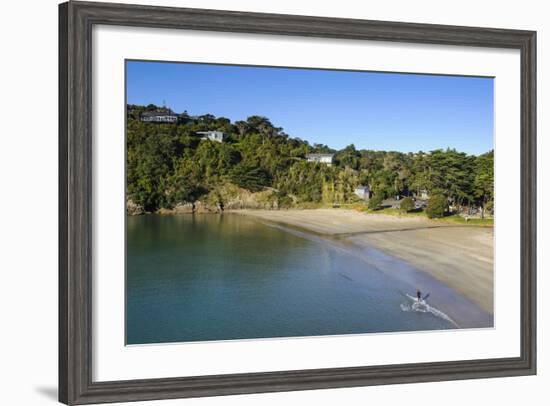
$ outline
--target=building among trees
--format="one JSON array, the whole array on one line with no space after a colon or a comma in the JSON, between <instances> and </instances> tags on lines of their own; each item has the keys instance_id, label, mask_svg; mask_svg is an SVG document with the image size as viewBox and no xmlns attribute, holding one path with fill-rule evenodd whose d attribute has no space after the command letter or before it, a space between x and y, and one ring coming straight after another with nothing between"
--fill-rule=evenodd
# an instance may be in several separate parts
<instances>
[{"instance_id":1,"label":"building among trees","mask_svg":"<svg viewBox=\"0 0 550 406\"><path fill-rule=\"evenodd\" d=\"M205 140L209 140L222 143L225 139L226 138L226 134L220 131L200 131L196 134L202 135L202 139Z\"/></svg>"},{"instance_id":2,"label":"building among trees","mask_svg":"<svg viewBox=\"0 0 550 406\"><path fill-rule=\"evenodd\" d=\"M317 153L315 154L308 154L307 153L306 158L308 162L317 162L325 164L329 166L331 166L333 162L334 154L321 154Z\"/></svg>"},{"instance_id":3,"label":"building among trees","mask_svg":"<svg viewBox=\"0 0 550 406\"><path fill-rule=\"evenodd\" d=\"M354 191L355 195L356 195L363 200L369 200L370 198L370 189L368 185L360 185L356 187L355 187Z\"/></svg>"},{"instance_id":4,"label":"building among trees","mask_svg":"<svg viewBox=\"0 0 550 406\"><path fill-rule=\"evenodd\" d=\"M178 116L170 110L166 111L161 111L163 112L155 111L146 111L141 113L140 118L141 122L160 123L177 123L178 119Z\"/></svg>"},{"instance_id":5,"label":"building among trees","mask_svg":"<svg viewBox=\"0 0 550 406\"><path fill-rule=\"evenodd\" d=\"M428 191L425 189L420 189L416 195L416 197L420 199L425 200L429 199L430 196Z\"/></svg>"}]
</instances>

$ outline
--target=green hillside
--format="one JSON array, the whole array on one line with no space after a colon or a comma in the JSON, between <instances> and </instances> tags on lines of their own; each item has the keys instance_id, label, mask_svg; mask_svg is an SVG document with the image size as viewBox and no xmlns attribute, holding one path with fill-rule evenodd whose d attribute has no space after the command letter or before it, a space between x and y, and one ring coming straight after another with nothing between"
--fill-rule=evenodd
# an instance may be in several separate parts
<instances>
[{"instance_id":1,"label":"green hillside","mask_svg":"<svg viewBox=\"0 0 550 406\"><path fill-rule=\"evenodd\" d=\"M341 204L357 202L353 189L359 185L368 185L375 196L383 198L399 195L410 195L425 190L431 195L442 193L454 207L472 206L493 208L493 150L480 156L468 155L452 149L427 152L405 153L386 151L358 150L352 144L341 150L333 150L329 146L312 144L305 140L291 137L264 117L252 116L243 121L231 122L226 118L207 115L196 117L180 114L178 124L157 124L140 122L139 117L143 111L163 110L154 105L144 106L128 105L127 128L127 196L136 204L151 212L172 207L179 203L219 199L221 205L228 195L221 193L233 187L255 193L270 190L268 198L274 200L274 207L289 207L307 204ZM334 153L334 163L331 167L321 163L307 162L305 156L310 153ZM228 136L223 143L201 139L197 131L220 130Z\"/></svg>"}]
</instances>

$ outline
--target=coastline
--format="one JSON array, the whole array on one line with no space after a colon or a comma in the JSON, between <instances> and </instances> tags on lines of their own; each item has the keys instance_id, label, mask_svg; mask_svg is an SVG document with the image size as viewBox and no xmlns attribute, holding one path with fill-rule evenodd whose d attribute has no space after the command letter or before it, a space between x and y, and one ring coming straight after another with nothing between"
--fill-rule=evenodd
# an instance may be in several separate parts
<instances>
[{"instance_id":1,"label":"coastline","mask_svg":"<svg viewBox=\"0 0 550 406\"><path fill-rule=\"evenodd\" d=\"M481 227L456 225L415 217L398 217L386 215L361 213L353 210L337 209L323 209L301 210L292 209L288 210L237 210L233 212L304 231L318 236L353 244L365 250L372 248L410 264L414 268L460 294L488 314L493 316L493 229L489 227Z\"/></svg>"}]
</instances>

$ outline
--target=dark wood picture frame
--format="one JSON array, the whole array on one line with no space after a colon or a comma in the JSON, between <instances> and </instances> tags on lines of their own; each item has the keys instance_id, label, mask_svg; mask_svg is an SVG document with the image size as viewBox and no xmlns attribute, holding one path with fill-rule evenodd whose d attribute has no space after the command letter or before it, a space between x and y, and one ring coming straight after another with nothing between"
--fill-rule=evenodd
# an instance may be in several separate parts
<instances>
[{"instance_id":1,"label":"dark wood picture frame","mask_svg":"<svg viewBox=\"0 0 550 406\"><path fill-rule=\"evenodd\" d=\"M80 2L69 2L59 5L59 401L68 404L79 404L176 398L404 383L525 375L536 374L536 32L528 31L343 19L270 14ZM484 359L461 361L273 372L140 380L97 382L92 380L92 215L92 28L94 24L301 36L518 49L521 55L521 330L521 352L518 358Z\"/></svg>"}]
</instances>

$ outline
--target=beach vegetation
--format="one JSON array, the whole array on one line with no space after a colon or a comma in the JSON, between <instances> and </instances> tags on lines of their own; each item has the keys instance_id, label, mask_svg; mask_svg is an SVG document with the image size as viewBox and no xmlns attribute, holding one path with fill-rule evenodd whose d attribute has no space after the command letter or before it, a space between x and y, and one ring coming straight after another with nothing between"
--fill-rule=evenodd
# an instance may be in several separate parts
<instances>
[{"instance_id":1,"label":"beach vegetation","mask_svg":"<svg viewBox=\"0 0 550 406\"><path fill-rule=\"evenodd\" d=\"M411 197L406 197L401 200L399 208L402 213L406 213L415 209L415 204Z\"/></svg>"},{"instance_id":2,"label":"beach vegetation","mask_svg":"<svg viewBox=\"0 0 550 406\"><path fill-rule=\"evenodd\" d=\"M378 194L379 195L375 195L369 200L368 204L368 208L371 210L378 210L382 208L382 204L383 200L382 195Z\"/></svg>"},{"instance_id":3,"label":"beach vegetation","mask_svg":"<svg viewBox=\"0 0 550 406\"><path fill-rule=\"evenodd\" d=\"M430 197L426 210L426 214L428 218L440 218L444 217L447 213L448 209L448 200L443 194L437 194Z\"/></svg>"}]
</instances>

